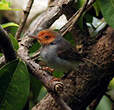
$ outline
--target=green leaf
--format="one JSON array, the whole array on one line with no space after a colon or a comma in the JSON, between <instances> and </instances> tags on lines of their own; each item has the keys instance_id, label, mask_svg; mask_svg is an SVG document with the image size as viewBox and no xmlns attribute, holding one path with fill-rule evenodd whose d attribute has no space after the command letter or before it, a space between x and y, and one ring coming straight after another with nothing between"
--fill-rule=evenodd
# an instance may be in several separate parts
<instances>
[{"instance_id":1,"label":"green leaf","mask_svg":"<svg viewBox=\"0 0 114 110\"><path fill-rule=\"evenodd\" d=\"M73 38L71 33L69 32L63 37L70 42L73 46L75 46L75 42Z\"/></svg>"},{"instance_id":2,"label":"green leaf","mask_svg":"<svg viewBox=\"0 0 114 110\"><path fill-rule=\"evenodd\" d=\"M31 90L33 98L32 101L34 101L36 103L37 102L37 98L39 95L40 91L42 87L42 85L40 81L35 77L32 75L30 76L31 80Z\"/></svg>"},{"instance_id":3,"label":"green leaf","mask_svg":"<svg viewBox=\"0 0 114 110\"><path fill-rule=\"evenodd\" d=\"M24 62L17 60L15 61L14 61L8 64L1 68L0 73L0 95L1 99L0 104L0 110L22 110L22 109L24 106L28 97L29 93L30 83L29 74L27 70L27 68Z\"/></svg>"},{"instance_id":4,"label":"green leaf","mask_svg":"<svg viewBox=\"0 0 114 110\"><path fill-rule=\"evenodd\" d=\"M7 0L4 0L0 1L0 10L9 10L10 9L9 2L5 1Z\"/></svg>"},{"instance_id":5,"label":"green leaf","mask_svg":"<svg viewBox=\"0 0 114 110\"><path fill-rule=\"evenodd\" d=\"M76 7L76 8L80 9L78 8L82 7L85 2L85 0L78 0L76 4L77 4Z\"/></svg>"},{"instance_id":6,"label":"green leaf","mask_svg":"<svg viewBox=\"0 0 114 110\"><path fill-rule=\"evenodd\" d=\"M96 16L98 16L100 11L100 8L97 0L93 5L96 12Z\"/></svg>"},{"instance_id":7,"label":"green leaf","mask_svg":"<svg viewBox=\"0 0 114 110\"><path fill-rule=\"evenodd\" d=\"M91 24L92 24L93 18L93 16L88 13L86 13L85 16L86 22L87 22Z\"/></svg>"},{"instance_id":8,"label":"green leaf","mask_svg":"<svg viewBox=\"0 0 114 110\"><path fill-rule=\"evenodd\" d=\"M18 50L19 47L18 42L15 37L11 34L9 33L10 38L12 43L15 50Z\"/></svg>"},{"instance_id":9,"label":"green leaf","mask_svg":"<svg viewBox=\"0 0 114 110\"><path fill-rule=\"evenodd\" d=\"M112 26L113 29L114 27L114 0L98 0L99 6L101 9L101 11L106 22L111 26Z\"/></svg>"},{"instance_id":10,"label":"green leaf","mask_svg":"<svg viewBox=\"0 0 114 110\"><path fill-rule=\"evenodd\" d=\"M39 47L40 49L40 44L35 40L32 46L29 50L30 56L33 55L37 50L38 52Z\"/></svg>"},{"instance_id":11,"label":"green leaf","mask_svg":"<svg viewBox=\"0 0 114 110\"><path fill-rule=\"evenodd\" d=\"M6 23L1 25L3 27L1 28L6 28L10 26L20 27L19 26L19 25L15 23L11 22L10 23Z\"/></svg>"},{"instance_id":12,"label":"green leaf","mask_svg":"<svg viewBox=\"0 0 114 110\"><path fill-rule=\"evenodd\" d=\"M10 2L8 2L5 0L1 0L0 3L0 10L5 10L16 11L20 11L22 9L14 9L10 8Z\"/></svg>"},{"instance_id":13,"label":"green leaf","mask_svg":"<svg viewBox=\"0 0 114 110\"><path fill-rule=\"evenodd\" d=\"M3 55L3 53L0 53L0 57L4 56Z\"/></svg>"},{"instance_id":14,"label":"green leaf","mask_svg":"<svg viewBox=\"0 0 114 110\"><path fill-rule=\"evenodd\" d=\"M104 95L96 109L97 110L111 110L111 104L112 104L110 100L105 96Z\"/></svg>"},{"instance_id":15,"label":"green leaf","mask_svg":"<svg viewBox=\"0 0 114 110\"><path fill-rule=\"evenodd\" d=\"M47 90L43 87L42 87L38 96L37 100L38 102L47 94Z\"/></svg>"},{"instance_id":16,"label":"green leaf","mask_svg":"<svg viewBox=\"0 0 114 110\"><path fill-rule=\"evenodd\" d=\"M109 89L114 89L114 78L110 81L109 85Z\"/></svg>"},{"instance_id":17,"label":"green leaf","mask_svg":"<svg viewBox=\"0 0 114 110\"><path fill-rule=\"evenodd\" d=\"M18 60L14 60L16 61L13 61L7 64L0 69L0 103L3 98L5 94L5 92L7 88L12 76L15 69L18 63Z\"/></svg>"}]
</instances>

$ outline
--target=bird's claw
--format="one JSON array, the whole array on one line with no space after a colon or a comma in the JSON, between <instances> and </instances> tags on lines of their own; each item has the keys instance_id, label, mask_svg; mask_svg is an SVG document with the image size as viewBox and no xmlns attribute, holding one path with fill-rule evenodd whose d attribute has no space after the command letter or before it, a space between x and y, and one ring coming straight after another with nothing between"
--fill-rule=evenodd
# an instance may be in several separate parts
<instances>
[{"instance_id":1,"label":"bird's claw","mask_svg":"<svg viewBox=\"0 0 114 110\"><path fill-rule=\"evenodd\" d=\"M47 71L51 73L55 72L53 71L55 70L49 67L42 67L42 70Z\"/></svg>"},{"instance_id":2,"label":"bird's claw","mask_svg":"<svg viewBox=\"0 0 114 110\"><path fill-rule=\"evenodd\" d=\"M61 93L63 91L64 85L61 81L62 80L58 78L54 78L50 81L53 82L54 82L54 91L58 92L56 93Z\"/></svg>"},{"instance_id":3,"label":"bird's claw","mask_svg":"<svg viewBox=\"0 0 114 110\"><path fill-rule=\"evenodd\" d=\"M59 83L55 84L55 88L54 86L55 91L59 93L63 91L64 85L62 82L57 82Z\"/></svg>"}]
</instances>

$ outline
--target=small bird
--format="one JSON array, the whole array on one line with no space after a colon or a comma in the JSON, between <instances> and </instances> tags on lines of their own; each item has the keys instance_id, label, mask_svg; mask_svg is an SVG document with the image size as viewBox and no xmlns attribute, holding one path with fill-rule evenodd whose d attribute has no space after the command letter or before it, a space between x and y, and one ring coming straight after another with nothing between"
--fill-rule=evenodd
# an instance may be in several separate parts
<instances>
[{"instance_id":1,"label":"small bird","mask_svg":"<svg viewBox=\"0 0 114 110\"><path fill-rule=\"evenodd\" d=\"M53 68L57 71L63 72L67 72L75 68L76 64L80 61L81 61L82 57L79 53L77 53L70 43L65 39L63 38L59 32L56 32L52 30L46 29L41 31L35 36L29 36L36 39L37 39L40 44L41 44L40 55L43 61L47 63L46 64L50 67Z\"/></svg>"}]
</instances>

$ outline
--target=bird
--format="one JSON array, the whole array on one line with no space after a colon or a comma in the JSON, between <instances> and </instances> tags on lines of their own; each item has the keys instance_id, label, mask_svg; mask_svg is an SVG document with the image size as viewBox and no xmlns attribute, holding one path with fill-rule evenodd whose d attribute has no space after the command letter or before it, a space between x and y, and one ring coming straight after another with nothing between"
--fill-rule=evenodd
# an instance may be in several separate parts
<instances>
[{"instance_id":1,"label":"bird","mask_svg":"<svg viewBox=\"0 0 114 110\"><path fill-rule=\"evenodd\" d=\"M67 72L73 70L71 69L75 69L76 65L77 63L78 65L78 62L82 61L82 55L77 52L76 51L74 47L63 37L62 37L61 33L60 33L56 31L54 31L50 29L44 29L37 33L37 35L32 35L28 36L36 39L38 40L38 41L41 45L40 52L40 56L43 61L50 67L55 69L56 71L61 72Z\"/></svg>"}]
</instances>

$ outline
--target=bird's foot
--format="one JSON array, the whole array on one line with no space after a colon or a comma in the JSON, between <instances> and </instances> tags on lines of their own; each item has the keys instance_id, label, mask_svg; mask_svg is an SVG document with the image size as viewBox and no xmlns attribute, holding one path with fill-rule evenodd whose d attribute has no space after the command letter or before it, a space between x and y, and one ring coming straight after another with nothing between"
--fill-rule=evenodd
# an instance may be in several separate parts
<instances>
[{"instance_id":1,"label":"bird's foot","mask_svg":"<svg viewBox=\"0 0 114 110\"><path fill-rule=\"evenodd\" d=\"M61 93L63 91L64 85L61 81L61 79L59 78L55 78L55 77L50 80L50 81L55 83L54 89L56 92Z\"/></svg>"},{"instance_id":2,"label":"bird's foot","mask_svg":"<svg viewBox=\"0 0 114 110\"><path fill-rule=\"evenodd\" d=\"M42 67L41 69L44 71L51 73L51 76L52 74L54 71L55 70L49 67Z\"/></svg>"}]
</instances>

